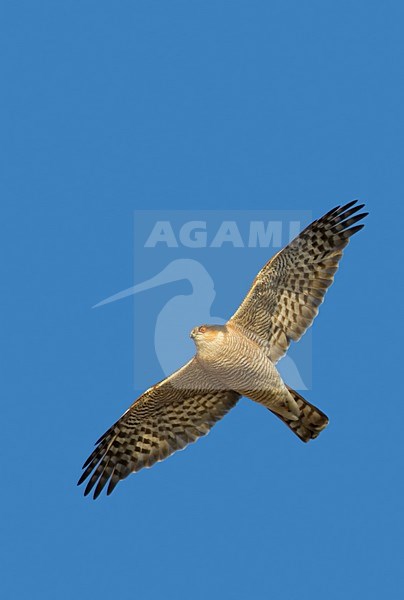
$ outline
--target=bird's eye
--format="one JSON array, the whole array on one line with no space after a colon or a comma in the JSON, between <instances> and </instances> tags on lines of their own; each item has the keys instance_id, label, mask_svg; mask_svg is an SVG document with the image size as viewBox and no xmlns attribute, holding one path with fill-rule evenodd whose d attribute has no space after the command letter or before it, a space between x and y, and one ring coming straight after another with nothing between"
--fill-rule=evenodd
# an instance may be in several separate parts
<instances>
[{"instance_id":1,"label":"bird's eye","mask_svg":"<svg viewBox=\"0 0 404 600\"><path fill-rule=\"evenodd\" d=\"M201 333L205 333L206 331L206 326L200 326L198 329L199 332Z\"/></svg>"}]
</instances>

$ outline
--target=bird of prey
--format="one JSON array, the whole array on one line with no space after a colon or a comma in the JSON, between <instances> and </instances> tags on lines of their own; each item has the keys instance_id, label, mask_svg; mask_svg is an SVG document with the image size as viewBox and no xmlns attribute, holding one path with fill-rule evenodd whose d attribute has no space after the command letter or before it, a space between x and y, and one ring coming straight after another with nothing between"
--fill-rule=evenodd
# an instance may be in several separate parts
<instances>
[{"instance_id":1,"label":"bird of prey","mask_svg":"<svg viewBox=\"0 0 404 600\"><path fill-rule=\"evenodd\" d=\"M85 491L86 496L95 487L93 498L97 497L108 482L107 494L111 493L119 481L145 467L149 467L204 435L244 396L265 406L278 417L305 443L313 439L328 425L328 417L283 382L275 366L277 362L287 351L291 341L298 341L312 323L337 270L343 251L351 236L364 226L358 222L369 213L358 212L364 207L353 202L336 207L304 229L297 237L271 259L258 274L241 305L225 325L202 325L193 329L190 334L196 346L196 354L187 364L143 393L124 414L96 443L96 447L85 463L79 485L89 478Z\"/></svg>"}]
</instances>

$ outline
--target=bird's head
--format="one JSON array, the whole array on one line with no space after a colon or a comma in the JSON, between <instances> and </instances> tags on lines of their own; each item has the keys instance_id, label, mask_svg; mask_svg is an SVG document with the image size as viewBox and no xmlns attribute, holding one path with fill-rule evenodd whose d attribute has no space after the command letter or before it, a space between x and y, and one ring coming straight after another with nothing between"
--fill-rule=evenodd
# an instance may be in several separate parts
<instances>
[{"instance_id":1,"label":"bird's head","mask_svg":"<svg viewBox=\"0 0 404 600\"><path fill-rule=\"evenodd\" d=\"M203 349L214 345L222 339L225 333L225 326L221 325L202 325L197 327L196 327L190 332L190 336L193 340L198 350L203 350Z\"/></svg>"}]
</instances>

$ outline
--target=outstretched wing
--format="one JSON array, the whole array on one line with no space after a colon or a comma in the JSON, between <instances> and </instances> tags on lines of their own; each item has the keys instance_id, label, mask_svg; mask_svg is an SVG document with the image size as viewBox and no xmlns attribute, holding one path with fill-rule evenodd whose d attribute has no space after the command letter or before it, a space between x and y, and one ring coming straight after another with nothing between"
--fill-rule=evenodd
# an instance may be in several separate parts
<instances>
[{"instance_id":1,"label":"outstretched wing","mask_svg":"<svg viewBox=\"0 0 404 600\"><path fill-rule=\"evenodd\" d=\"M353 201L344 206L335 208L303 230L294 240L268 262L258 274L246 297L230 321L265 340L269 345L271 359L276 362L285 354L292 340L297 341L311 325L324 298L325 293L332 282L344 249L352 235L361 229L364 224L352 226L369 213L354 214L364 207Z\"/></svg>"},{"instance_id":2,"label":"outstretched wing","mask_svg":"<svg viewBox=\"0 0 404 600\"><path fill-rule=\"evenodd\" d=\"M191 361L168 378L148 390L134 402L124 414L97 442L97 446L83 466L84 471L77 485L89 478L85 491L86 496L96 484L94 498L98 496L108 481L107 495L111 493L120 480L144 467L149 467L206 434L216 422L226 414L237 402L240 397L236 392L222 389L219 383L207 376L195 357Z\"/></svg>"}]
</instances>

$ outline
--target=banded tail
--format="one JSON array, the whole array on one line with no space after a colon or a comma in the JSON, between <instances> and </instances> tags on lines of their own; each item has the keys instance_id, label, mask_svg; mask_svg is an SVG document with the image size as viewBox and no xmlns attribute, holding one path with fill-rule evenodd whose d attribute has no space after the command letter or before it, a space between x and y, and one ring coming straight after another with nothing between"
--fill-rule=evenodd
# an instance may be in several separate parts
<instances>
[{"instance_id":1,"label":"banded tail","mask_svg":"<svg viewBox=\"0 0 404 600\"><path fill-rule=\"evenodd\" d=\"M327 425L329 421L328 417L320 410L308 402L299 394L288 386L286 386L301 412L300 417L296 420L289 419L274 412L274 414L284 422L304 443L316 438Z\"/></svg>"}]
</instances>

